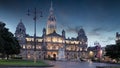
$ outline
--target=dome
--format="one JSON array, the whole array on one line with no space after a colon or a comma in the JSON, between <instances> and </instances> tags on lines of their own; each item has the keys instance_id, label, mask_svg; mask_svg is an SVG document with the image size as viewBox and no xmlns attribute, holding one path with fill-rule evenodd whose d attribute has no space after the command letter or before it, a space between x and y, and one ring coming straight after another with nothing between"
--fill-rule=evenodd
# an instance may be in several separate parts
<instances>
[{"instance_id":1,"label":"dome","mask_svg":"<svg viewBox=\"0 0 120 68\"><path fill-rule=\"evenodd\" d=\"M24 34L26 33L26 29L23 23L22 24L22 20L20 20L20 21L16 28L15 34L18 34L23 33L21 34L25 33Z\"/></svg>"},{"instance_id":2,"label":"dome","mask_svg":"<svg viewBox=\"0 0 120 68\"><path fill-rule=\"evenodd\" d=\"M19 24L18 24L16 29L21 29L26 30L26 29L23 23L22 24L22 20L20 20Z\"/></svg>"},{"instance_id":3,"label":"dome","mask_svg":"<svg viewBox=\"0 0 120 68\"><path fill-rule=\"evenodd\" d=\"M81 28L78 33L78 36L83 35L81 36L85 35L85 32L83 28Z\"/></svg>"}]
</instances>

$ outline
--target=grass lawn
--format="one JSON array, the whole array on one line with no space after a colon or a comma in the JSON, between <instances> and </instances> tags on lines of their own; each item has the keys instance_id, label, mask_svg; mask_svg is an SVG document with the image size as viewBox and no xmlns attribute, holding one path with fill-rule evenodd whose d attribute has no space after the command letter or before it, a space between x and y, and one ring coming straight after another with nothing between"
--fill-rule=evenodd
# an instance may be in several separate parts
<instances>
[{"instance_id":1,"label":"grass lawn","mask_svg":"<svg viewBox=\"0 0 120 68\"><path fill-rule=\"evenodd\" d=\"M0 60L0 66L48 66L50 65L46 63L41 60L36 62L35 64L34 61L30 60Z\"/></svg>"}]
</instances>

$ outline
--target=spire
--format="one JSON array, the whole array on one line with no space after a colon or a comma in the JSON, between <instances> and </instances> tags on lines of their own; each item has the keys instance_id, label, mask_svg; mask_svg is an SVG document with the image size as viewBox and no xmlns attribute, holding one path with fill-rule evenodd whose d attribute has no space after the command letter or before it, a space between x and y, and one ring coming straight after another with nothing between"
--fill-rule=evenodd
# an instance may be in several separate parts
<instances>
[{"instance_id":1,"label":"spire","mask_svg":"<svg viewBox=\"0 0 120 68\"><path fill-rule=\"evenodd\" d=\"M53 10L53 4L51 0L51 5L50 10Z\"/></svg>"},{"instance_id":2,"label":"spire","mask_svg":"<svg viewBox=\"0 0 120 68\"><path fill-rule=\"evenodd\" d=\"M22 23L22 19L20 19L20 23Z\"/></svg>"},{"instance_id":3,"label":"spire","mask_svg":"<svg viewBox=\"0 0 120 68\"><path fill-rule=\"evenodd\" d=\"M47 34L53 33L56 29L56 19L53 12L53 4L51 0L50 11L49 9L50 15L48 17L47 27L46 31L47 29Z\"/></svg>"},{"instance_id":4,"label":"spire","mask_svg":"<svg viewBox=\"0 0 120 68\"><path fill-rule=\"evenodd\" d=\"M53 4L51 0L51 2L50 13L51 14L53 14Z\"/></svg>"}]
</instances>

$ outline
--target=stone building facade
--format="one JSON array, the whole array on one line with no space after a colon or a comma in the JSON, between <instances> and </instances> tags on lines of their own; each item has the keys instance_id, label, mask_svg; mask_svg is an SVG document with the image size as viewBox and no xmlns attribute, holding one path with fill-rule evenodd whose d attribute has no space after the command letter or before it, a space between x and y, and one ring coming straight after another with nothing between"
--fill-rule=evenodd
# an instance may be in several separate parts
<instances>
[{"instance_id":1,"label":"stone building facade","mask_svg":"<svg viewBox=\"0 0 120 68\"><path fill-rule=\"evenodd\" d=\"M58 53L59 55L59 49L64 49L64 55L65 59L73 59L82 57L86 58L87 47L88 45L87 37L83 28L80 28L79 33L78 31L78 36L75 38L66 38L66 33L64 29L63 31L62 29L61 34L56 33L56 17L54 15L52 4L51 2L50 13L50 14L48 18L47 27L45 28L43 28L43 33L41 37L36 36L36 49L37 59L53 58L59 58ZM15 35L19 42L22 48L21 51L20 55L25 59L33 59L34 55L33 56L34 50L34 36L30 36L26 34L26 29L22 21L22 19L19 24L18 24L16 28Z\"/></svg>"}]
</instances>

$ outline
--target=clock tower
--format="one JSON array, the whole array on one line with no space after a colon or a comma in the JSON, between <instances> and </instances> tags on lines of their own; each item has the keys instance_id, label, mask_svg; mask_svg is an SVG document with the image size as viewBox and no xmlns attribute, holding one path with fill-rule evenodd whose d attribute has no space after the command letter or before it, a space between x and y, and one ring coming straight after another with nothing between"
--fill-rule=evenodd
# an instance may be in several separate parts
<instances>
[{"instance_id":1,"label":"clock tower","mask_svg":"<svg viewBox=\"0 0 120 68\"><path fill-rule=\"evenodd\" d=\"M56 19L53 12L53 5L51 1L50 14L48 18L47 25L47 34L50 34L54 32L55 30L56 32Z\"/></svg>"}]
</instances>

